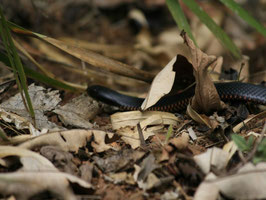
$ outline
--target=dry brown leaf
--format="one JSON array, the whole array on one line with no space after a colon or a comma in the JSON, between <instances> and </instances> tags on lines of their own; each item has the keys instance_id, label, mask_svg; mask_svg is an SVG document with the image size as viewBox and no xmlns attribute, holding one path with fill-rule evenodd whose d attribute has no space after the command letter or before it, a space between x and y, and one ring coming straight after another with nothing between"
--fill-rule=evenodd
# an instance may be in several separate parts
<instances>
[{"instance_id":1,"label":"dry brown leaf","mask_svg":"<svg viewBox=\"0 0 266 200\"><path fill-rule=\"evenodd\" d=\"M209 56L196 47L193 42L187 35L188 34L182 34L183 37L185 42L189 48L191 53L191 61L193 66L195 79L196 81L195 95L192 100L192 105L193 109L199 112L209 113L210 111L214 110L218 110L222 108L223 108L223 104L221 103L220 98L216 89L208 73L208 67L211 65L215 65L217 64L217 60L215 56Z\"/></svg>"},{"instance_id":2,"label":"dry brown leaf","mask_svg":"<svg viewBox=\"0 0 266 200\"><path fill-rule=\"evenodd\" d=\"M178 150L182 150L186 148L188 145L189 140L189 136L188 133L184 132L183 132L181 136L182 137L173 138L169 140L169 143L175 146Z\"/></svg>"},{"instance_id":3,"label":"dry brown leaf","mask_svg":"<svg viewBox=\"0 0 266 200\"><path fill-rule=\"evenodd\" d=\"M201 115L196 112L192 107L190 104L187 107L187 112L186 110L187 115L188 115L195 121L201 124L203 124L209 127L209 128L213 128L212 127L210 123L209 118L205 115Z\"/></svg>"},{"instance_id":4,"label":"dry brown leaf","mask_svg":"<svg viewBox=\"0 0 266 200\"><path fill-rule=\"evenodd\" d=\"M126 64L113 60L109 58L93 52L86 49L80 48L74 45L68 45L65 43L56 39L48 37L41 37L41 39L66 52L76 57L77 58L82 60L96 67L98 67L116 74L125 76L149 82L153 77L153 75L144 71L134 68Z\"/></svg>"},{"instance_id":5,"label":"dry brown leaf","mask_svg":"<svg viewBox=\"0 0 266 200\"><path fill-rule=\"evenodd\" d=\"M127 45L106 44L89 42L90 41L85 40L81 40L76 38L70 37L60 37L59 40L66 42L66 43L71 45L75 45L78 47L88 49L97 52L101 53L106 56L117 59L123 59L127 57L133 53L133 48Z\"/></svg>"}]
</instances>

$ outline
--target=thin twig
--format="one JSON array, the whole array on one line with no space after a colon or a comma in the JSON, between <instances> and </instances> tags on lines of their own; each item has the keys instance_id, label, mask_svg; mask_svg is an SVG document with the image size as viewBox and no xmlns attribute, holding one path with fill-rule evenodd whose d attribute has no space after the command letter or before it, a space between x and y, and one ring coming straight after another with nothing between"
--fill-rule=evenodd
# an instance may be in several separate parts
<instances>
[{"instance_id":1,"label":"thin twig","mask_svg":"<svg viewBox=\"0 0 266 200\"><path fill-rule=\"evenodd\" d=\"M146 146L146 145L143 134L140 124L139 122L137 125L138 134L139 132L140 146L142 147Z\"/></svg>"}]
</instances>

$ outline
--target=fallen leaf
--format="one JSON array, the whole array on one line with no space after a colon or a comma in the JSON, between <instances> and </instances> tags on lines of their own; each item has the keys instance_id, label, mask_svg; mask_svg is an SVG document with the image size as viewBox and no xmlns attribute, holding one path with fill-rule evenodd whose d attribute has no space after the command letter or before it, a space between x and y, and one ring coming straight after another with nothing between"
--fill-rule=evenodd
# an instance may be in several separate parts
<instances>
[{"instance_id":1,"label":"fallen leaf","mask_svg":"<svg viewBox=\"0 0 266 200\"><path fill-rule=\"evenodd\" d=\"M174 83L176 73L173 70L173 66L176 61L176 57L174 57L156 76L153 81L151 85L150 90L147 96L141 106L141 110L145 110L150 107L157 103L161 98L170 92Z\"/></svg>"},{"instance_id":2,"label":"fallen leaf","mask_svg":"<svg viewBox=\"0 0 266 200\"><path fill-rule=\"evenodd\" d=\"M74 196L73 191L70 186L70 183L74 183L78 186L84 189L89 191L92 189L92 185L90 183L83 181L83 180L69 174L64 173L60 172L31 172L26 172L2 173L0 173L0 193L7 196L14 195L18 199L29 199L33 196L37 194L45 191L49 191L53 194L57 194L57 197L62 197L62 199L71 200L76 199L75 194Z\"/></svg>"},{"instance_id":3,"label":"fallen leaf","mask_svg":"<svg viewBox=\"0 0 266 200\"><path fill-rule=\"evenodd\" d=\"M107 132L101 131L93 131L94 141L91 142L91 146L93 147L96 152L100 153L112 148L112 149L114 148L110 145L105 143L105 138L108 134Z\"/></svg>"},{"instance_id":4,"label":"fallen leaf","mask_svg":"<svg viewBox=\"0 0 266 200\"><path fill-rule=\"evenodd\" d=\"M34 152L20 147L6 146L0 146L0 158L3 159L7 157L14 156L12 157L16 156L18 157L23 167L19 170L24 171L33 171L31 170L38 171L58 171L50 161L44 157L39 154Z\"/></svg>"},{"instance_id":5,"label":"fallen leaf","mask_svg":"<svg viewBox=\"0 0 266 200\"><path fill-rule=\"evenodd\" d=\"M203 115L201 115L194 110L190 104L187 107L187 111L186 111L189 116L195 121L201 124L203 124L207 126L208 128L212 128L211 124L210 123L209 118L205 115L201 114Z\"/></svg>"},{"instance_id":6,"label":"fallen leaf","mask_svg":"<svg viewBox=\"0 0 266 200\"><path fill-rule=\"evenodd\" d=\"M73 99L69 102L63 106L58 106L53 112L57 114L58 114L59 118L64 124L66 126L70 125L81 128L85 128L88 129L93 127L93 125L88 121L94 118L99 112L100 109L99 104L90 97L88 96L82 95Z\"/></svg>"},{"instance_id":7,"label":"fallen leaf","mask_svg":"<svg viewBox=\"0 0 266 200\"><path fill-rule=\"evenodd\" d=\"M193 109L199 112L209 113L210 111L215 110L219 110L223 108L223 104L221 103L220 98L216 89L209 75L208 71L208 67L212 65L216 65L217 64L217 60L215 56L209 56L196 47L193 42L187 35L187 34L184 33L180 35L184 36L183 37L185 42L189 48L191 53L191 59L194 71L195 81L196 79L195 95L192 99L192 105Z\"/></svg>"},{"instance_id":8,"label":"fallen leaf","mask_svg":"<svg viewBox=\"0 0 266 200\"><path fill-rule=\"evenodd\" d=\"M50 133L36 137L19 145L19 147L25 148L27 149L31 149L48 145L52 145L55 146L60 147L63 151L78 152L79 148L84 147L86 146L87 142L92 140L92 136L96 137L95 138L94 145L97 151L103 151L110 148L114 148L110 145L106 145L104 139L107 133L105 131L95 130L81 130L77 129L75 130L71 130L59 132ZM112 134L113 136L113 133L109 133Z\"/></svg>"},{"instance_id":9,"label":"fallen leaf","mask_svg":"<svg viewBox=\"0 0 266 200\"><path fill-rule=\"evenodd\" d=\"M55 167L61 171L74 175L77 175L78 173L78 169L73 160L74 157L72 153L68 152L66 152L57 147L53 146L45 146L40 149L40 154L52 162L55 166Z\"/></svg>"},{"instance_id":10,"label":"fallen leaf","mask_svg":"<svg viewBox=\"0 0 266 200\"><path fill-rule=\"evenodd\" d=\"M247 119L242 122L241 122L238 124L233 128L233 132L236 133L240 132L240 131L243 126L247 126L248 122L249 122L254 119L262 119L264 118L265 120L266 116L266 111L262 111L264 112L258 113L258 114Z\"/></svg>"},{"instance_id":11,"label":"fallen leaf","mask_svg":"<svg viewBox=\"0 0 266 200\"><path fill-rule=\"evenodd\" d=\"M134 185L135 183L135 182L132 175L129 173L125 172L122 172L118 173L111 173L105 176L105 180L106 179L109 181L113 182L115 184L128 183L126 184ZM108 180L107 178L108 176Z\"/></svg>"},{"instance_id":12,"label":"fallen leaf","mask_svg":"<svg viewBox=\"0 0 266 200\"><path fill-rule=\"evenodd\" d=\"M200 185L197 190L194 197L195 200L199 200L208 196L211 191L216 193L216 194L220 193L228 198L233 199L243 199L247 200L260 199L266 199L266 189L265 191L266 183L265 181L266 177L266 163L260 163L255 166L251 163L247 163L242 167L238 170L236 174L220 177L216 177L214 174L210 173ZM210 200L214 200L217 199L217 196L213 194L211 198L207 198Z\"/></svg>"},{"instance_id":13,"label":"fallen leaf","mask_svg":"<svg viewBox=\"0 0 266 200\"><path fill-rule=\"evenodd\" d=\"M229 161L235 153L237 150L238 149L236 145L233 141L229 141L231 142L227 142L223 147L223 150L229 153L228 160Z\"/></svg>"},{"instance_id":14,"label":"fallen leaf","mask_svg":"<svg viewBox=\"0 0 266 200\"><path fill-rule=\"evenodd\" d=\"M182 150L186 148L188 145L189 140L189 136L188 133L185 132L184 131L180 137L176 137L169 140L169 144L171 144L177 148L178 150Z\"/></svg>"},{"instance_id":15,"label":"fallen leaf","mask_svg":"<svg viewBox=\"0 0 266 200\"><path fill-rule=\"evenodd\" d=\"M114 155L110 155L106 158L102 158L97 156L94 156L93 159L98 167L103 171L106 173L115 172L119 171L122 169L126 170L127 168L131 168L133 163L134 163L144 156L145 153L137 150L134 151L130 149L124 149L126 150L117 151Z\"/></svg>"},{"instance_id":16,"label":"fallen leaf","mask_svg":"<svg viewBox=\"0 0 266 200\"><path fill-rule=\"evenodd\" d=\"M180 122L180 118L176 117L174 114L166 112L154 111L147 111L143 112L137 111L131 111L127 112L119 112L112 115L111 116L111 121L113 129L116 130L123 127L130 126L134 127L135 126L139 123L144 123L143 121L150 117L149 121L155 121L151 119L153 118L160 118L161 120L159 124L168 125L173 124L171 125L176 125ZM143 124L143 126L147 126L147 124L145 121L146 125ZM151 125L149 122L148 125Z\"/></svg>"},{"instance_id":17,"label":"fallen leaf","mask_svg":"<svg viewBox=\"0 0 266 200\"><path fill-rule=\"evenodd\" d=\"M20 93L17 94L1 104L0 107L0 115L3 119L9 123L14 122L17 129L30 129L32 136L36 136L41 134L42 130L46 130L46 133L48 130L53 131L57 130L62 130L63 128L53 123L48 120L47 116L44 115L45 112L52 111L58 104L62 100L59 96L59 90L54 90L46 89L42 87L31 84L28 89L31 100L34 108L36 121L36 125L35 128L32 124L32 120L28 111L26 110Z\"/></svg>"},{"instance_id":18,"label":"fallen leaf","mask_svg":"<svg viewBox=\"0 0 266 200\"><path fill-rule=\"evenodd\" d=\"M130 111L128 112L116 113L111 116L111 120L113 128L118 134L122 136L122 138L121 139L131 146L134 150L135 149L141 145L139 137L139 133L137 128L137 124L140 124L140 128L141 128L144 139L145 140L147 139L163 128L163 125L177 125L180 120L180 119L173 114L171 113L155 111L146 111L142 112L138 111Z\"/></svg>"},{"instance_id":19,"label":"fallen leaf","mask_svg":"<svg viewBox=\"0 0 266 200\"><path fill-rule=\"evenodd\" d=\"M194 156L194 159L197 164L206 175L211 169L211 167L215 167L215 169L220 170L226 169L225 168L226 166L229 160L228 161L229 153L225 151L216 147L214 147L209 149L204 153Z\"/></svg>"},{"instance_id":20,"label":"fallen leaf","mask_svg":"<svg viewBox=\"0 0 266 200\"><path fill-rule=\"evenodd\" d=\"M160 166L156 164L154 155L153 154L149 154L142 162L140 166L141 166L141 168L138 174L137 178L138 182L140 180L145 180L150 173L155 169L159 167Z\"/></svg>"}]
</instances>

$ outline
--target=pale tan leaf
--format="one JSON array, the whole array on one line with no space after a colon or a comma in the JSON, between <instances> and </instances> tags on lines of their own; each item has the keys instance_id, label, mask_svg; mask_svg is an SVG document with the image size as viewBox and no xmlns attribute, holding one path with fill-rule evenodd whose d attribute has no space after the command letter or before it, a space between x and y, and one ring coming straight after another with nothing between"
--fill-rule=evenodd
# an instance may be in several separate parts
<instances>
[{"instance_id":1,"label":"pale tan leaf","mask_svg":"<svg viewBox=\"0 0 266 200\"><path fill-rule=\"evenodd\" d=\"M150 123L153 121L154 123L154 119L157 118L160 118L161 120L159 124L168 125L172 124L173 125L177 125L178 122L180 122L180 119L173 114L172 113L156 111L147 111L143 112L137 111L130 111L128 112L121 112L111 115L111 121L113 129L116 130L122 127L131 126L136 126L137 124L142 122L143 123L142 121L148 118L153 116L155 118L151 118L148 120L152 121L148 123L152 124ZM144 122L147 123L147 122L148 121ZM145 126L144 124L142 125Z\"/></svg>"},{"instance_id":2,"label":"pale tan leaf","mask_svg":"<svg viewBox=\"0 0 266 200\"><path fill-rule=\"evenodd\" d=\"M78 185L84 189L88 190L92 188L91 184L84 181L83 180L69 174L64 173L60 172L16 172L12 173L0 173L0 193L4 195L14 195L18 199L26 200L31 198L32 196L45 191L49 191L52 193L57 195L63 199L70 200L75 200L76 198L73 191L70 187L70 182Z\"/></svg>"},{"instance_id":3,"label":"pale tan leaf","mask_svg":"<svg viewBox=\"0 0 266 200\"><path fill-rule=\"evenodd\" d=\"M236 174L221 177L217 177L210 173L201 184L197 190L195 194L195 200L201 199L200 196L207 195L213 187L217 188L220 193L227 197L231 199L240 199L246 200L251 199L249 200L258 199L266 199L266 180L265 182L266 176L266 163L260 163L255 166L251 163L248 163L238 170Z\"/></svg>"},{"instance_id":4,"label":"pale tan leaf","mask_svg":"<svg viewBox=\"0 0 266 200\"><path fill-rule=\"evenodd\" d=\"M93 132L92 130L82 130L76 129L78 130L71 130L59 132L50 133L42 135L41 135L23 143L18 146L20 147L30 149L47 145L52 145L60 147L62 150L67 151L77 152L80 147L84 147L87 143L87 141L90 141L92 136Z\"/></svg>"},{"instance_id":5,"label":"pale tan leaf","mask_svg":"<svg viewBox=\"0 0 266 200\"><path fill-rule=\"evenodd\" d=\"M216 147L210 149L208 149L207 152L194 156L194 159L197 164L205 174L207 174L213 166L218 170L223 170L226 166L228 162L229 153L220 149Z\"/></svg>"},{"instance_id":6,"label":"pale tan leaf","mask_svg":"<svg viewBox=\"0 0 266 200\"><path fill-rule=\"evenodd\" d=\"M152 83L148 94L141 106L142 110L144 110L152 106L158 102L161 98L170 92L174 83L175 78L175 74L176 74L173 70L173 66L176 61L176 56L157 74Z\"/></svg>"},{"instance_id":7,"label":"pale tan leaf","mask_svg":"<svg viewBox=\"0 0 266 200\"><path fill-rule=\"evenodd\" d=\"M0 146L0 158L3 158L11 156L15 156L19 157L21 164L22 162L23 168L20 170L27 171L33 171L31 170L38 171L57 171L57 170L51 162L44 157L39 154L29 150L21 148L22 147L4 146Z\"/></svg>"},{"instance_id":8,"label":"pale tan leaf","mask_svg":"<svg viewBox=\"0 0 266 200\"><path fill-rule=\"evenodd\" d=\"M123 136L121 138L125 143L130 145L132 149L136 149L136 148L140 147L141 143L140 142L139 134L137 128L132 129L131 127L124 127L126 128L122 128L118 130L117 131L118 135L119 135ZM144 140L148 139L149 137L154 135L154 130L151 131L147 130L142 130L142 135L143 133ZM160 129L162 128L160 127L159 127Z\"/></svg>"},{"instance_id":9,"label":"pale tan leaf","mask_svg":"<svg viewBox=\"0 0 266 200\"><path fill-rule=\"evenodd\" d=\"M169 143L176 147L178 150L182 150L186 148L188 145L189 141L189 137L188 133L185 132L184 131L180 137L176 137L169 140Z\"/></svg>"},{"instance_id":10,"label":"pale tan leaf","mask_svg":"<svg viewBox=\"0 0 266 200\"><path fill-rule=\"evenodd\" d=\"M95 131L97 130L93 131L94 140L91 144L93 148L94 148L96 152L100 153L112 148L112 146L110 145L105 144L105 138L107 135L107 133L103 131L97 131L99 130Z\"/></svg>"},{"instance_id":11,"label":"pale tan leaf","mask_svg":"<svg viewBox=\"0 0 266 200\"><path fill-rule=\"evenodd\" d=\"M238 149L236 145L233 141L231 141L227 143L223 146L223 150L229 153L228 160L229 161L235 153L237 150Z\"/></svg>"},{"instance_id":12,"label":"pale tan leaf","mask_svg":"<svg viewBox=\"0 0 266 200\"><path fill-rule=\"evenodd\" d=\"M121 139L131 146L134 150L135 149L140 146L139 132L136 126L138 125L139 123L141 128L144 139L145 140L156 133L157 131L162 129L164 124L165 125L177 125L180 120L180 119L175 116L174 114L165 112L155 111L146 111L142 112L138 111L128 111L130 112L126 112L116 113L111 116L111 120L112 124L114 130L117 130L117 133L123 137Z\"/></svg>"}]
</instances>

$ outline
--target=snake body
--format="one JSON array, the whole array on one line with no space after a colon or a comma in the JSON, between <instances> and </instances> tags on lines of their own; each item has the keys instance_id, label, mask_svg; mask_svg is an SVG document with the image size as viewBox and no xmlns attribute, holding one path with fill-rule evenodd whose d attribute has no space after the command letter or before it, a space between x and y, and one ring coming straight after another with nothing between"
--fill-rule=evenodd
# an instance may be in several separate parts
<instances>
[{"instance_id":1,"label":"snake body","mask_svg":"<svg viewBox=\"0 0 266 200\"><path fill-rule=\"evenodd\" d=\"M250 102L255 104L259 104L266 105L266 87L260 85L256 85L247 83L235 82L230 82L228 83L216 83L215 86L220 97L224 101L235 101ZM130 96L122 94L108 88L99 85L95 85L88 88L88 92L90 96L98 100L110 105L117 106L123 110L140 110L140 107L144 99ZM189 100L194 96L195 87L192 87L184 91L175 95L170 96L166 96L162 98L153 106L149 110L167 111L171 112L178 111L185 109L189 102Z\"/></svg>"}]
</instances>

